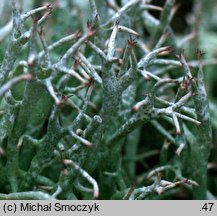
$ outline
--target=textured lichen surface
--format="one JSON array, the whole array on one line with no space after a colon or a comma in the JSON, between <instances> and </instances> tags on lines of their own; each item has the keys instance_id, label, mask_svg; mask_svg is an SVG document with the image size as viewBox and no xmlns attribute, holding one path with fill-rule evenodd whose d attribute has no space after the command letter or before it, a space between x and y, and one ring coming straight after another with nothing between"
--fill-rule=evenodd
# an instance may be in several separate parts
<instances>
[{"instance_id":1,"label":"textured lichen surface","mask_svg":"<svg viewBox=\"0 0 217 216\"><path fill-rule=\"evenodd\" d=\"M29 0L16 0L4 1L0 1L0 15L5 18L0 21L0 144L0 199L128 199L132 200L143 199L214 199L217 193L216 164L216 144L215 137L217 126L217 114L216 91L213 86L217 61L215 57L215 17L211 15L212 7L214 15L214 0L206 4L201 0L192 2L169 0L161 1L139 0L116 0L53 1L48 2Z\"/></svg>"}]
</instances>

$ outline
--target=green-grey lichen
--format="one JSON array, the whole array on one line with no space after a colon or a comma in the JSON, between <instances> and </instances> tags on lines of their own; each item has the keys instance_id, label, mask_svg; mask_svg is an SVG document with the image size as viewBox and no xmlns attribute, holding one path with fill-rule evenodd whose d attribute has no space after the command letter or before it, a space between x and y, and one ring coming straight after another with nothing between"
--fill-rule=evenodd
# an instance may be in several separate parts
<instances>
[{"instance_id":1,"label":"green-grey lichen","mask_svg":"<svg viewBox=\"0 0 217 216\"><path fill-rule=\"evenodd\" d=\"M199 60L187 62L183 53L176 55L185 40L187 44L195 35L178 40L170 24L177 8L174 0L166 0L163 8L142 0L117 1L107 1L107 5L98 0L90 0L82 5L66 2L53 8L52 4L46 4L25 13L18 9L17 1L11 0L12 16L13 23L6 51L1 61L0 72L0 177L0 199L145 199L156 196L181 185L193 192L194 199L206 199L208 191L207 186L207 165L210 152L212 139L208 100L203 77L203 65L217 64L213 59L202 60L202 52L198 50ZM144 133L142 126L152 124L156 131L164 137L165 141L161 143L162 149L156 150L150 149L142 156L139 142ZM162 163L153 170L143 163L145 169L140 177L136 172L136 162L152 155L158 156ZM63 28L53 13L64 15L64 11L71 14L73 34L59 36ZM161 14L159 21L150 13L152 9ZM82 12L91 17L88 21L81 18ZM162 121L170 125L170 130L165 129ZM5 32L0 30L0 38L5 36ZM174 151L171 157L168 149L171 147ZM143 36L145 28L150 36ZM56 35L52 38L48 38L52 31ZM192 72L189 66L198 72ZM87 13L83 8L89 8ZM170 71L176 71L175 75ZM190 132L188 128L194 128ZM167 173L161 176L161 172Z\"/></svg>"}]
</instances>

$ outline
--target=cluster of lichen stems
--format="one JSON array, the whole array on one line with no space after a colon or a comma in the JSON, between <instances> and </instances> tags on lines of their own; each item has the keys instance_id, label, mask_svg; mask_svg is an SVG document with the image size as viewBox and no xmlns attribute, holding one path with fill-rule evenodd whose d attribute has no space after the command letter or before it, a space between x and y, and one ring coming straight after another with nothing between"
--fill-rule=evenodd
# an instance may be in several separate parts
<instances>
[{"instance_id":1,"label":"cluster of lichen stems","mask_svg":"<svg viewBox=\"0 0 217 216\"><path fill-rule=\"evenodd\" d=\"M2 112L1 126L5 132L3 137L6 142L5 148L1 147L2 157L6 157L5 164L0 163L0 185L4 187L7 194L0 194L1 199L77 199L76 194L93 194L92 198L117 199L145 199L153 194L160 194L181 184L189 186L193 192L195 199L205 199L207 191L206 184L206 170L211 140L211 130L208 103L203 77L203 70L202 53L198 50L198 60L187 63L183 53L177 55L178 59L172 60L166 56L175 56L176 51L179 47L170 25L171 20L177 8L174 0L167 0L163 8L152 5L140 0L131 0L120 8L110 2L110 7L114 9L114 15L103 24L95 0L89 0L93 20L87 22L87 27L84 33L78 31L57 41L50 45L47 44L42 25L48 18L53 9L51 5L46 5L23 14L16 9L14 1L12 1L13 15L13 25L10 41L0 68L0 100L5 104ZM162 135L163 134L168 142L176 146L177 150L174 154L175 162L158 167L150 173L145 178L153 179L154 183L149 186L135 187L126 182L122 170L122 161L120 155L123 148L128 156L136 156L138 133L141 126L150 121ZM135 14L140 13L145 25L151 36L151 41L147 47L138 32L125 24L124 18L130 10ZM37 104L41 104L40 117L36 122L41 128L47 120L46 132L41 139L36 139L38 132L31 131L27 126ZM20 82L26 82L22 100L18 101L14 99L10 89ZM51 53L62 44L72 44L56 63L52 61ZM43 171L54 164L60 164L57 170L59 178L56 182L43 175ZM95 104L91 100L91 95L97 90L101 100L101 104L97 114L91 116L87 108L94 108ZM26 170L19 167L20 160L25 161L24 149L31 145L30 150L35 152ZM197 140L187 148L186 130L189 124L197 131ZM145 85L152 81L151 88L141 101L136 101L138 86ZM29 44L29 54L27 59L14 64L21 49L25 44ZM157 120L163 118L175 127L175 137L163 128ZM121 55L117 55L118 46L117 41L121 34L129 38ZM69 106L76 115L73 119L65 121L61 111L65 106ZM87 90L79 107L71 99L71 95L76 95L83 90ZM168 101L163 93L166 88L176 89L177 93L173 99ZM167 70L183 68L178 78L167 77ZM160 173L167 171L175 174L174 181L163 180ZM129 161L127 165L129 170L129 177L135 177L135 164ZM65 81L72 76L79 84L75 87L67 86ZM187 160L191 167L186 178L181 175ZM149 10L159 10L161 14L159 21L150 15ZM26 31L24 27L24 22L32 17L32 28ZM20 76L13 77L13 73L18 67L22 67L24 72ZM92 52L91 59L85 56L84 51L87 46ZM39 51L36 45L39 37L43 50ZM156 72L149 71L149 67L154 65L158 66ZM189 65L197 70L196 76L192 74ZM40 19L35 18L38 12L45 13ZM68 68L73 56L75 60L74 66ZM55 80L61 74L58 85ZM166 42L172 46L162 46ZM64 144L70 141L71 145ZM85 124L86 128L80 128ZM188 155L182 158L182 154ZM81 70L77 71L78 66Z\"/></svg>"}]
</instances>

